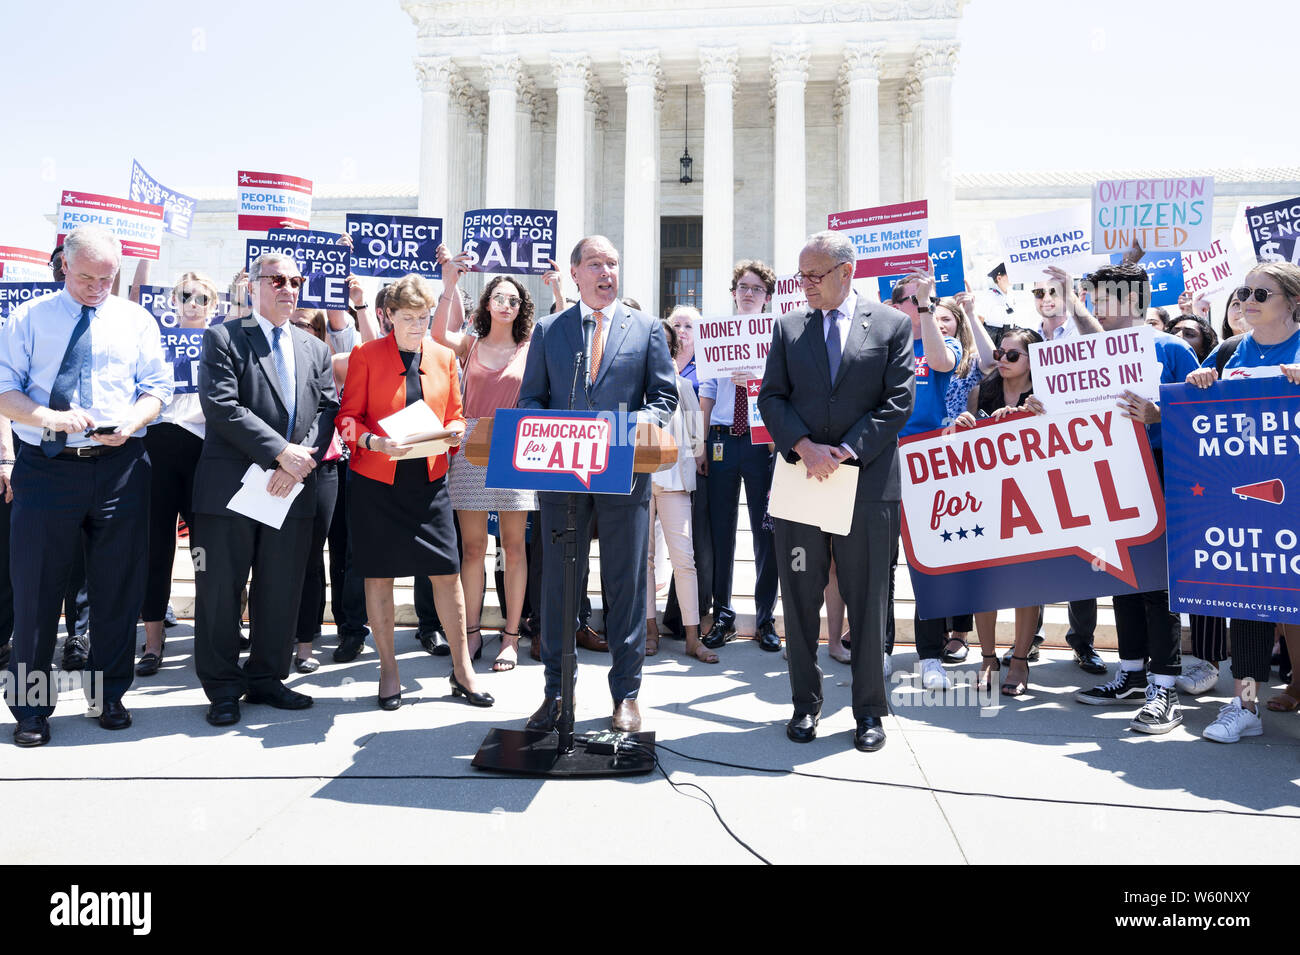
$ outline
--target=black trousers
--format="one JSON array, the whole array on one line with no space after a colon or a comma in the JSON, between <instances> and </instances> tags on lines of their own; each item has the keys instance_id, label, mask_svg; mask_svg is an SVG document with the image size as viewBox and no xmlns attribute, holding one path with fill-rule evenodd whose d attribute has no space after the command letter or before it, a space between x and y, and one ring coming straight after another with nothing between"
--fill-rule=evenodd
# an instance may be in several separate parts
<instances>
[{"instance_id":1,"label":"black trousers","mask_svg":"<svg viewBox=\"0 0 1300 955\"><path fill-rule=\"evenodd\" d=\"M1274 640L1274 625L1272 621L1242 620L1232 619L1230 623L1231 655L1231 671L1235 679L1254 679L1257 683L1266 684L1270 681L1272 664L1271 659Z\"/></svg>"},{"instance_id":2,"label":"black trousers","mask_svg":"<svg viewBox=\"0 0 1300 955\"><path fill-rule=\"evenodd\" d=\"M47 458L39 447L19 443L13 478L15 500L11 512L10 565L14 596L14 635L10 669L20 690L20 673L30 687L33 678L49 683L60 611L76 555L84 553L88 597L94 609L95 637L85 672L92 680L103 674L103 702L118 702L132 683L136 629L144 594L151 465L142 440L130 438L122 447L91 459ZM30 702L12 708L16 719L51 715L54 699L34 705Z\"/></svg>"},{"instance_id":3,"label":"black trousers","mask_svg":"<svg viewBox=\"0 0 1300 955\"><path fill-rule=\"evenodd\" d=\"M778 576L775 564L773 533L763 527L774 468L774 456L765 445L753 445L749 435L733 436L729 428L716 425L710 428L706 453L710 459L706 496L711 528L713 618L733 625L735 619L732 592L739 500L742 481L744 486L755 561L756 628L773 622L777 595ZM721 443L723 450L722 461L712 461L712 447ZM699 608L702 616L706 613L707 604Z\"/></svg>"},{"instance_id":4,"label":"black trousers","mask_svg":"<svg viewBox=\"0 0 1300 955\"><path fill-rule=\"evenodd\" d=\"M1132 661L1147 658L1149 672L1156 675L1175 676L1181 674L1181 622L1179 616L1170 612L1167 589L1130 594L1115 595L1112 599L1116 625L1117 641L1120 659ZM1163 489L1163 458L1161 448L1152 448L1152 454Z\"/></svg>"},{"instance_id":5,"label":"black trousers","mask_svg":"<svg viewBox=\"0 0 1300 955\"><path fill-rule=\"evenodd\" d=\"M920 619L918 606L914 611L914 640L919 659L941 659L947 640L948 627L946 618ZM895 641L895 618L894 609L895 579L901 539L896 532L893 539L888 571L888 603L883 652L892 655ZM837 568L853 567L850 563L843 565L837 561ZM851 638L856 645L856 631ZM897 520L893 526L897 529L899 525Z\"/></svg>"},{"instance_id":6,"label":"black trousers","mask_svg":"<svg viewBox=\"0 0 1300 955\"><path fill-rule=\"evenodd\" d=\"M4 500L4 496L0 493L0 646L8 645L12 637L14 624L14 592L10 575L10 535L12 504Z\"/></svg>"},{"instance_id":7,"label":"black trousers","mask_svg":"<svg viewBox=\"0 0 1300 955\"><path fill-rule=\"evenodd\" d=\"M335 511L339 483L337 461L320 462L316 470L316 502L296 630L296 643L310 643L321 635L326 599L324 549Z\"/></svg>"},{"instance_id":8,"label":"black trousers","mask_svg":"<svg viewBox=\"0 0 1300 955\"><path fill-rule=\"evenodd\" d=\"M364 639L369 633L367 625L368 618L364 592L364 581L352 571L350 537L347 517L346 494L348 466L346 461L339 461L336 468L336 499L327 539L329 546L329 580L332 614L340 639L351 636Z\"/></svg>"},{"instance_id":9,"label":"black trousers","mask_svg":"<svg viewBox=\"0 0 1300 955\"><path fill-rule=\"evenodd\" d=\"M202 439L185 428L169 423L151 425L143 439L152 465L148 538L148 560L142 618L146 622L163 621L169 601L176 548L177 516L183 517L188 527L193 525L192 500L194 475L203 446Z\"/></svg>"}]
</instances>

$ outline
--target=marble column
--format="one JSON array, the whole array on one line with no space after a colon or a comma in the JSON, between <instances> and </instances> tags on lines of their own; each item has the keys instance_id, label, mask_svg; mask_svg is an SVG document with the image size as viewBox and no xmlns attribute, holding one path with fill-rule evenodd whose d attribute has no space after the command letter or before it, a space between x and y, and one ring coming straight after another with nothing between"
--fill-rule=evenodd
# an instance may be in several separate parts
<instances>
[{"instance_id":1,"label":"marble column","mask_svg":"<svg viewBox=\"0 0 1300 955\"><path fill-rule=\"evenodd\" d=\"M704 182L703 199L702 303L705 315L728 314L731 310L729 288L734 259L734 94L737 81L737 47L704 47L700 49L700 72L705 102L703 127L704 135L701 176Z\"/></svg>"},{"instance_id":2,"label":"marble column","mask_svg":"<svg viewBox=\"0 0 1300 955\"><path fill-rule=\"evenodd\" d=\"M552 53L550 58L557 92L554 199L557 216L557 254L562 273L568 274L567 257L579 238L586 234L586 191L588 180L588 154L586 110L586 98L591 79L591 60L585 52L573 53Z\"/></svg>"},{"instance_id":3,"label":"marble column","mask_svg":"<svg viewBox=\"0 0 1300 955\"><path fill-rule=\"evenodd\" d=\"M487 139L484 167L484 203L486 208L502 208L516 206L516 147L518 89L522 71L520 59L516 53L493 53L480 56L489 97Z\"/></svg>"},{"instance_id":4,"label":"marble column","mask_svg":"<svg viewBox=\"0 0 1300 955\"><path fill-rule=\"evenodd\" d=\"M920 85L914 74L909 73L904 79L898 95L898 110L901 128L902 199L907 202L922 197L919 173L921 155L918 132Z\"/></svg>"},{"instance_id":5,"label":"marble column","mask_svg":"<svg viewBox=\"0 0 1300 955\"><path fill-rule=\"evenodd\" d=\"M660 74L658 49L621 50L621 64L627 99L626 119L623 242L621 265L621 295L637 298L643 306L648 306L656 297L658 282L655 263L657 255L659 222L657 201L658 157L655 152L658 113L656 98Z\"/></svg>"},{"instance_id":6,"label":"marble column","mask_svg":"<svg viewBox=\"0 0 1300 955\"><path fill-rule=\"evenodd\" d=\"M884 43L851 42L846 44L841 76L846 95L844 103L845 162L841 169L847 180L847 209L858 209L880 205L879 110L879 86L881 59L884 49Z\"/></svg>"},{"instance_id":7,"label":"marble column","mask_svg":"<svg viewBox=\"0 0 1300 955\"><path fill-rule=\"evenodd\" d=\"M533 159L532 123L535 105L540 98L535 83L526 71L521 71L516 103L515 151L516 155L514 199L515 205L521 208L534 208L531 186Z\"/></svg>"},{"instance_id":8,"label":"marble column","mask_svg":"<svg viewBox=\"0 0 1300 955\"><path fill-rule=\"evenodd\" d=\"M957 230L954 215L954 188L952 166L952 79L956 64L959 46L954 40L925 41L917 47L915 69L921 83L923 108L921 137L924 150L923 171L923 195L929 202L930 234L947 235Z\"/></svg>"},{"instance_id":9,"label":"marble column","mask_svg":"<svg viewBox=\"0 0 1300 955\"><path fill-rule=\"evenodd\" d=\"M773 204L774 243L773 262L778 275L793 273L797 268L798 255L807 234L805 126L804 94L808 75L809 55L807 47L799 44L781 44L772 46L770 67L775 103L774 129Z\"/></svg>"},{"instance_id":10,"label":"marble column","mask_svg":"<svg viewBox=\"0 0 1300 955\"><path fill-rule=\"evenodd\" d=\"M427 217L444 217L447 211L453 133L451 109L451 93L457 74L450 57L419 57L414 60L422 96L422 111L418 214Z\"/></svg>"}]
</instances>

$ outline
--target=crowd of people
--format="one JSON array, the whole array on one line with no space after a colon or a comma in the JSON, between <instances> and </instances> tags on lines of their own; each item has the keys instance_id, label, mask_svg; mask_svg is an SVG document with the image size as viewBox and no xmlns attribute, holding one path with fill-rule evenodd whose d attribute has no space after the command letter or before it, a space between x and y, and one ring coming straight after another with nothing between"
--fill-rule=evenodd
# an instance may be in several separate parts
<instances>
[{"instance_id":1,"label":"crowd of people","mask_svg":"<svg viewBox=\"0 0 1300 955\"><path fill-rule=\"evenodd\" d=\"M148 265L123 294L115 294L122 250L112 235L89 226L72 232L50 261L64 289L17 307L0 335L0 566L0 653L17 685L15 743L30 747L48 742L53 701L22 693L52 672L60 612L68 618L61 666L104 674L96 715L106 730L132 725L124 694L166 666L172 572L178 531L189 535L196 590L194 662L213 726L237 724L242 702L303 710L313 698L284 684L290 672L316 672L327 597L339 637L332 661L350 664L371 640L379 661L377 707L390 711L403 703L395 634L394 578L414 576L419 645L452 661L449 691L474 706L493 706L488 680L474 667L488 642L483 611L490 537L495 536L502 625L491 672L516 670L522 637L546 671L543 702L526 726L547 733L559 719L561 633L575 631L580 647L609 654L613 729L638 731L642 663L676 637L690 660L715 665L738 632L733 579L742 486L756 571L754 640L762 651L782 652L776 617L780 598L794 709L786 734L799 743L815 738L822 704L818 643L825 611L828 658L852 668L854 745L870 752L884 745L899 538L898 438L1017 413L1043 413L1031 387L1031 344L1152 323L1164 381L1207 386L1233 366L1275 365L1300 385L1300 267L1260 263L1230 297L1217 329L1204 299L1184 296L1175 315L1150 309L1150 280L1138 265L1108 265L1083 278L1050 267L1032 289L1033 315L1014 308L1004 267L992 271L988 291L938 298L932 273L906 275L882 304L853 287L855 249L840 233L817 233L802 248L797 276L808 305L778 317L758 403L773 441L751 440L747 376L700 380L693 355L698 310L680 305L658 320L619 293L619 254L605 237L584 237L567 264L578 297L567 298L557 264L543 279L553 299L543 317L524 283L506 274L488 277L476 302L461 287L470 260L441 248L442 287L411 274L382 288L372 305L354 278L346 311L299 308L302 277L293 257L266 253L228 285L229 315L218 320L218 283L197 270L176 277L171 300L180 329L205 329L195 388L178 390L153 317L137 305ZM1133 730L1164 734L1182 722L1177 693L1210 694L1230 658L1234 694L1203 735L1220 743L1263 732L1257 691L1300 650L1300 626L1191 616L1192 662L1182 660L1180 619L1161 590L1113 595L1119 663L1112 675L1094 645L1096 598L1071 602L1067 640L1081 670L1110 678L1075 695L1080 704L1131 706ZM670 430L679 452L669 468L637 477L627 498L579 494L579 563L598 536L605 633L593 629L588 604L575 621L562 618L563 563L547 550L565 520L561 495L492 488L461 445L500 409L569 408L586 410L614 410ZM1016 606L1013 643L1002 658L995 647L996 612L913 620L922 687L944 691L978 634L978 683L1013 698L1026 694L1043 639L1043 606ZM801 462L810 480L826 480L842 465L858 470L852 529L842 536L769 514L768 503L778 457ZM729 286L737 315L769 310L777 276L765 262L738 261ZM231 498L251 479L290 504L279 527L230 509ZM443 426L435 438L388 434L383 421L422 401ZM1127 392L1118 412L1145 425L1163 479L1159 405ZM654 542L659 531L672 567L665 613L657 614ZM592 340L587 380L571 389L574 350L586 326ZM1267 708L1300 709L1294 681Z\"/></svg>"}]
</instances>

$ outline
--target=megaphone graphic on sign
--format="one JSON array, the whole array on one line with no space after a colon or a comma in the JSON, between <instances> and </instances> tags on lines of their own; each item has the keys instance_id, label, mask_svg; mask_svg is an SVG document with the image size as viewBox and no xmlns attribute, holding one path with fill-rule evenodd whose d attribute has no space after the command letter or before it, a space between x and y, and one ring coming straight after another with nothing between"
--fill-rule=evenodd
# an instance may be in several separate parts
<instances>
[{"instance_id":1,"label":"megaphone graphic on sign","mask_svg":"<svg viewBox=\"0 0 1300 955\"><path fill-rule=\"evenodd\" d=\"M1254 499L1275 504L1283 503L1285 492L1283 483L1279 478L1268 481L1233 487L1231 491L1243 500Z\"/></svg>"}]
</instances>

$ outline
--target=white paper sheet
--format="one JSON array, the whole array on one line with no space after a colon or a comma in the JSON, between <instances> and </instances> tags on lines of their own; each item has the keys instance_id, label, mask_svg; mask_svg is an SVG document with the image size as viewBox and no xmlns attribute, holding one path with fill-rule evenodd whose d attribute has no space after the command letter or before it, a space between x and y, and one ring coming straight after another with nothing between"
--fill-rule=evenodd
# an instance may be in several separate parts
<instances>
[{"instance_id":1,"label":"white paper sheet","mask_svg":"<svg viewBox=\"0 0 1300 955\"><path fill-rule=\"evenodd\" d=\"M768 508L773 517L816 526L826 532L846 536L851 530L859 469L852 466L839 466L825 482L808 477L803 462L789 463L778 453L776 462Z\"/></svg>"},{"instance_id":2,"label":"white paper sheet","mask_svg":"<svg viewBox=\"0 0 1300 955\"><path fill-rule=\"evenodd\" d=\"M423 401L418 401L378 422L392 440L403 443L411 436L444 430L444 426L429 406ZM432 440L418 443L398 460L430 457L445 453L451 445L446 440Z\"/></svg>"},{"instance_id":3,"label":"white paper sheet","mask_svg":"<svg viewBox=\"0 0 1300 955\"><path fill-rule=\"evenodd\" d=\"M275 497L266 489L273 470L263 470L254 464L249 466L242 480L242 485L227 505L229 509L277 529L281 528L291 505L304 488L303 482L298 482L286 497Z\"/></svg>"}]
</instances>

